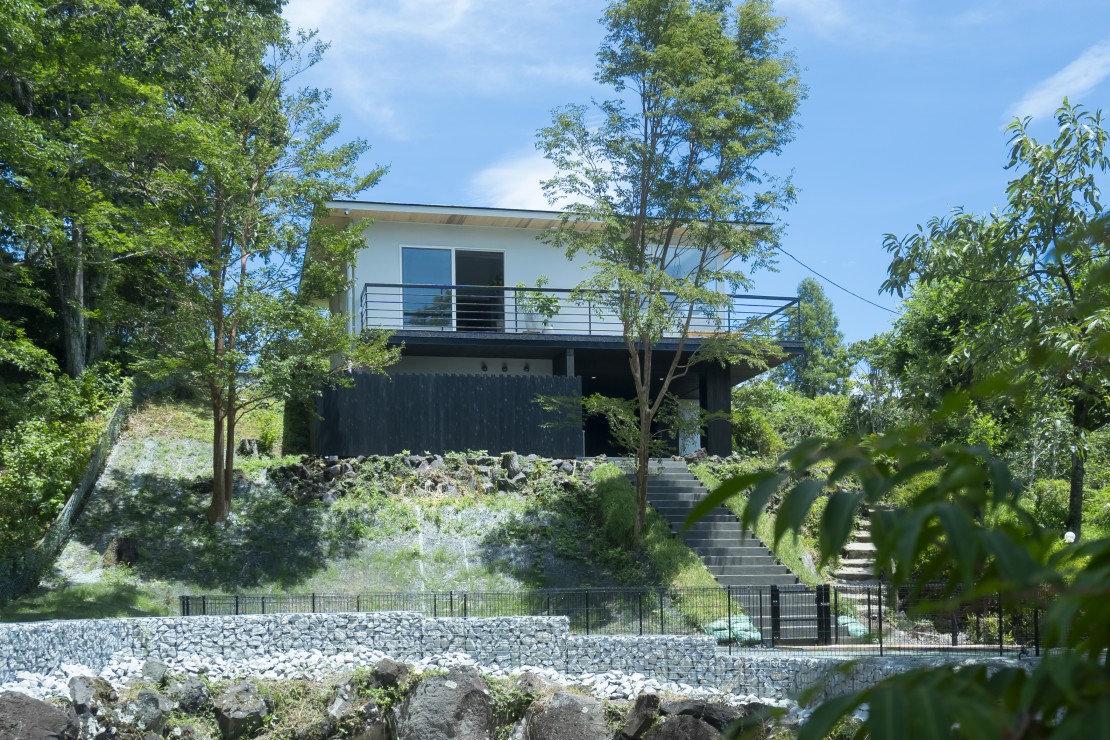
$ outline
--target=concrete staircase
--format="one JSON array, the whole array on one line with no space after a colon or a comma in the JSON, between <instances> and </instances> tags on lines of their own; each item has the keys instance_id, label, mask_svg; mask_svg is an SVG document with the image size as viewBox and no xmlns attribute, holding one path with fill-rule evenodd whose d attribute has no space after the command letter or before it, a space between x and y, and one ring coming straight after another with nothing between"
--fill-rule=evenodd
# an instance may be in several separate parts
<instances>
[{"instance_id":1,"label":"concrete staircase","mask_svg":"<svg viewBox=\"0 0 1110 740\"><path fill-rule=\"evenodd\" d=\"M842 550L840 563L832 575L837 582L850 583L872 582L876 581L875 566L876 549L872 541L870 511L865 509L856 520L856 525L848 542Z\"/></svg>"},{"instance_id":2,"label":"concrete staircase","mask_svg":"<svg viewBox=\"0 0 1110 740\"><path fill-rule=\"evenodd\" d=\"M776 643L812 642L816 630L814 591L800 584L795 575L777 560L766 545L740 523L738 518L722 504L683 533L682 529L690 510L710 492L689 470L684 461L652 459L648 484L648 502L670 525L673 532L681 537L721 585L732 588L733 595L763 634L766 643L772 636L772 611L770 586L779 587L779 632L775 637ZM631 469L632 461L625 461L625 470Z\"/></svg>"}]
</instances>

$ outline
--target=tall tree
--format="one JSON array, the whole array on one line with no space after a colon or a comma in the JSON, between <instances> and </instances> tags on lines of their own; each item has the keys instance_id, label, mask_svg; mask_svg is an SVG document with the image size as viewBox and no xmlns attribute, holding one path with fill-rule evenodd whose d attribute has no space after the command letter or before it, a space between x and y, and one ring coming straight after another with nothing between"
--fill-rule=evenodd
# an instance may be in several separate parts
<instances>
[{"instance_id":1,"label":"tall tree","mask_svg":"<svg viewBox=\"0 0 1110 740\"><path fill-rule=\"evenodd\" d=\"M183 49L196 73L191 83L176 89L172 167L161 182L162 206L180 246L167 254L180 278L152 366L192 385L209 403L213 422L212 447L213 491L207 519L213 523L225 520L230 512L237 423L247 410L281 399L311 394L320 382L339 381L350 366L381 367L394 357L383 336L361 338L348 335L343 317L329 317L312 301L341 291L347 278L345 269L362 243L359 227L335 230L312 221L326 214L325 202L332 197L351 197L378 181L383 169L358 174L359 159L368 147L361 141L330 147L339 122L323 115L329 95L316 89L289 90L290 81L324 52L324 46L305 33L290 41L287 25L276 12L228 12L232 7L215 2L194 9L208 31Z\"/></svg>"},{"instance_id":2,"label":"tall tree","mask_svg":"<svg viewBox=\"0 0 1110 740\"><path fill-rule=\"evenodd\" d=\"M143 154L150 152L144 135L164 109L160 83L164 76L149 60L158 56L155 42L176 30L135 2L108 0L72 0L60 3L5 0L0 6L5 28L0 34L0 247L17 263L33 273L50 299L49 315L59 318L58 353L66 373L75 377L105 353L113 284L121 282L121 265L137 253L143 252L153 237L144 219L146 202L136 196L134 184Z\"/></svg>"},{"instance_id":3,"label":"tall tree","mask_svg":"<svg viewBox=\"0 0 1110 740\"><path fill-rule=\"evenodd\" d=\"M826 394L840 394L846 392L848 379L851 373L851 364L848 353L834 308L817 281L811 278L805 278L799 283L797 292L800 302L797 327L791 327L804 345L804 353L774 371L775 379L794 391L810 398Z\"/></svg>"},{"instance_id":4,"label":"tall tree","mask_svg":"<svg viewBox=\"0 0 1110 740\"><path fill-rule=\"evenodd\" d=\"M1109 302L1110 285L1092 279L1093 270L1107 259L1106 241L1082 237L1066 243L1068 236L1085 234L1103 212L1095 176L1110 167L1101 112L1090 113L1065 101L1055 116L1059 132L1051 143L1040 143L1029 134L1030 118L1010 124L1010 160L1007 167L1017 173L1007 187L1007 208L984 217L957 211L951 217L931 219L926 228L900 239L888 234L885 247L894 255L883 288L901 294L909 285L948 285L943 300L960 308L946 312L957 319L943 334L950 347L942 363L966 369L964 374L945 367L945 377L949 382L978 373L1019 368L1030 363L1029 351L1063 353L1070 361L1052 365L1052 373L1038 373L1036 398L1055 397L1066 407L1072 430L1069 510L1066 526L1078 536L1081 529L1085 468L1085 435L1110 421L1110 362L1104 349L1092 343L1090 328L1081 318L1081 306L1092 301Z\"/></svg>"},{"instance_id":5,"label":"tall tree","mask_svg":"<svg viewBox=\"0 0 1110 740\"><path fill-rule=\"evenodd\" d=\"M569 202L562 226L549 237L571 256L582 250L593 258L595 272L577 288L592 292L594 306L621 321L639 418L637 461L637 513L633 538L638 540L646 513L647 466L654 420L674 379L689 371L681 359L694 315L720 315L728 304L727 290L748 287L748 276L735 267L744 259L756 267L767 261L779 235L774 227L737 226L769 222L794 197L790 184L775 182L757 166L761 156L777 153L793 136L795 110L803 92L792 57L780 50L779 27L768 0L749 0L735 6L725 0L614 0L601 18L608 33L598 53L597 81L612 88L618 97L599 104L600 123L593 127L589 108L576 104L556 110L553 123L538 133L538 146L559 172L544 185L551 202ZM678 349L664 368L653 367L653 350L664 337L676 337ZM709 351L719 358L727 350L718 345Z\"/></svg>"}]
</instances>

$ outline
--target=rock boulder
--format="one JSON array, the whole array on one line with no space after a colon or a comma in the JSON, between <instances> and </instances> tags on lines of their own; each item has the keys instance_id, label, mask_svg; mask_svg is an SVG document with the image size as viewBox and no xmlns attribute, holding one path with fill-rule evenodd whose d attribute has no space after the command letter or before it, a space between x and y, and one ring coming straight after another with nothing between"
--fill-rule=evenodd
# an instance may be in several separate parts
<instances>
[{"instance_id":1,"label":"rock boulder","mask_svg":"<svg viewBox=\"0 0 1110 740\"><path fill-rule=\"evenodd\" d=\"M525 740L594 740L610 737L611 733L606 726L603 708L596 700L591 697L565 692L557 692L548 699L540 700L532 704L526 715L526 725Z\"/></svg>"},{"instance_id":2,"label":"rock boulder","mask_svg":"<svg viewBox=\"0 0 1110 740\"><path fill-rule=\"evenodd\" d=\"M270 712L269 706L254 684L250 682L244 682L217 695L213 700L218 725L224 738L230 739L244 737L261 727L264 719Z\"/></svg>"},{"instance_id":3,"label":"rock boulder","mask_svg":"<svg viewBox=\"0 0 1110 740\"><path fill-rule=\"evenodd\" d=\"M0 693L0 736L6 740L76 740L78 732L78 723L74 716L51 705L23 694L12 692Z\"/></svg>"},{"instance_id":4,"label":"rock boulder","mask_svg":"<svg viewBox=\"0 0 1110 740\"><path fill-rule=\"evenodd\" d=\"M666 719L663 723L655 725L644 736L644 740L718 740L722 737L721 733L711 725L690 715L675 715Z\"/></svg>"},{"instance_id":5,"label":"rock boulder","mask_svg":"<svg viewBox=\"0 0 1110 740\"><path fill-rule=\"evenodd\" d=\"M445 675L427 677L417 684L402 705L397 718L397 740L491 740L493 736L491 701L487 686L474 668L454 668Z\"/></svg>"}]
</instances>

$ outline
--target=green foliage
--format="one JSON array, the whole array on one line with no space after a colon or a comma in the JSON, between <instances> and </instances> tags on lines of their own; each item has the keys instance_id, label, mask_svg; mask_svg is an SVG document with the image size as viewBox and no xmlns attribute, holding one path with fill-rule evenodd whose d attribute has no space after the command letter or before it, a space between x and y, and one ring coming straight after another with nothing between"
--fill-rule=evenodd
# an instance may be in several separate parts
<instances>
[{"instance_id":1,"label":"green foliage","mask_svg":"<svg viewBox=\"0 0 1110 740\"><path fill-rule=\"evenodd\" d=\"M516 688L514 679L507 679L487 678L486 682L489 687L491 709L496 740L509 740L517 723L522 720L529 706L534 702L537 697L530 693L522 691Z\"/></svg>"},{"instance_id":2,"label":"green foliage","mask_svg":"<svg viewBox=\"0 0 1110 740\"><path fill-rule=\"evenodd\" d=\"M573 298L588 300L600 319L619 325L627 347L638 423L636 539L646 517L646 467L653 424L675 377L699 361L728 362L742 357L757 365L764 362L771 344L754 340L762 327L724 327L731 301L725 290L747 287L750 279L739 267L747 259L755 268L769 261L779 233L773 226L737 228L736 224L767 224L794 196L791 186L764 174L756 164L761 156L774 154L793 137L795 112L802 92L792 57L780 50L778 30L782 23L766 0L749 0L735 7L710 0L659 3L654 0L620 0L607 6L602 20L607 35L598 53L597 81L612 88L617 97L597 104L597 117L583 104L556 109L552 124L538 132L537 145L557 171L544 185L545 194L566 209L563 224L549 234L549 241L571 256L584 251L592 260L591 276L577 285ZM693 357L682 358L694 319L708 322L717 336L700 339ZM656 357L655 349L666 336L677 341L679 351Z\"/></svg>"},{"instance_id":3,"label":"green foliage","mask_svg":"<svg viewBox=\"0 0 1110 740\"><path fill-rule=\"evenodd\" d=\"M838 435L844 427L849 400L844 395L822 395L811 398L779 386L768 380L751 380L733 390L734 439L737 449L744 450L760 455L774 455L808 437L830 437Z\"/></svg>"},{"instance_id":4,"label":"green foliage","mask_svg":"<svg viewBox=\"0 0 1110 740\"><path fill-rule=\"evenodd\" d=\"M1026 494L1027 508L1031 508L1031 512L1037 522L1041 527L1050 528L1060 528L1066 520L1067 516L1069 493L1069 482L1062 480L1040 480L1034 482Z\"/></svg>"},{"instance_id":5,"label":"green foliage","mask_svg":"<svg viewBox=\"0 0 1110 740\"><path fill-rule=\"evenodd\" d=\"M545 327L551 319L559 313L560 307L559 299L557 295L541 291L549 282L546 275L540 275L535 282L535 289L527 290L525 283L521 282L515 286L520 289L515 294L516 307L522 312L540 317Z\"/></svg>"},{"instance_id":6,"label":"green foliage","mask_svg":"<svg viewBox=\"0 0 1110 740\"><path fill-rule=\"evenodd\" d=\"M1060 408L1067 425L1071 458L1068 529L1081 533L1087 435L1110 421L1110 377L1101 328L1110 299L1110 285L1095 277L1107 257L1101 190L1095 178L1110 168L1106 147L1110 135L1103 125L1101 110L1092 113L1065 100L1056 113L1056 137L1045 143L1030 136L1031 120L1015 120L1008 127L1010 147L1007 168L1013 171L1005 208L982 217L958 209L947 218L935 218L902 239L888 234L884 244L893 255L884 289L901 294L912 291L895 331L895 356L908 372L902 373L906 393L934 409L949 389L964 393L993 373L1018 374L1036 361L1042 369L1024 395L970 394L961 407L973 402L972 415L986 413L1018 430L1039 424L1049 409ZM1045 354L1067 357L1066 361L1039 362ZM970 434L983 431L972 417ZM988 430L997 441L1001 430Z\"/></svg>"},{"instance_id":7,"label":"green foliage","mask_svg":"<svg viewBox=\"0 0 1110 740\"><path fill-rule=\"evenodd\" d=\"M874 738L933 737L1077 737L1100 733L1108 711L1110 633L1104 628L1110 621L1110 538L1095 535L1073 546L1060 543L1059 530L1047 529L1027 509L1021 482L987 449L956 442L935 446L926 425L904 427L871 437L804 441L783 456L784 469L751 473L726 480L691 515L694 519L734 494L747 493L743 521L756 522L781 486L788 486L774 524L778 536L803 528L819 490L834 490L822 516L820 550L823 563L835 557L850 535L851 513L888 499L898 488L906 492L904 506L872 513L872 534L878 561L892 563L891 584L907 593L910 604L921 598L923 611L974 605L978 599L998 594L1005 604L1039 600L1042 658L1030 667L945 666L913 671L891 677L867 689L831 699L816 709L800 732L801 740L821 738L842 718L864 704L869 711L860 731ZM1042 378L1064 376L1083 347L1046 347L1039 336L1014 349L1025 352L1026 364L947 394L927 420L940 425L966 409L970 397L994 404L1018 401L1042 388ZM1086 329L1086 346L1110 351L1110 337L1104 320L1110 300L1098 290L1077 294L1075 322ZM1059 248L1083 241L1087 250L1107 244L1104 222L1072 235ZM1110 285L1110 266L1104 256L1088 266L1090 286ZM926 598L926 583L943 576L943 594ZM1051 487L1044 488L1046 505L1051 506ZM850 482L853 492L835 490Z\"/></svg>"},{"instance_id":8,"label":"green foliage","mask_svg":"<svg viewBox=\"0 0 1110 740\"><path fill-rule=\"evenodd\" d=\"M804 278L798 286L799 310L796 320L784 330L790 338L798 338L805 344L803 353L775 370L772 376L789 389L806 397L812 398L828 394L844 394L852 368L850 359L834 309L819 283L811 278Z\"/></svg>"},{"instance_id":9,"label":"green foliage","mask_svg":"<svg viewBox=\"0 0 1110 740\"><path fill-rule=\"evenodd\" d=\"M105 367L98 370L88 370L75 380L63 375L47 377L31 382L20 399L20 418L0 432L0 559L14 551L29 547L39 540L58 514L80 479L107 421L109 413L119 399L120 380L114 368Z\"/></svg>"}]
</instances>

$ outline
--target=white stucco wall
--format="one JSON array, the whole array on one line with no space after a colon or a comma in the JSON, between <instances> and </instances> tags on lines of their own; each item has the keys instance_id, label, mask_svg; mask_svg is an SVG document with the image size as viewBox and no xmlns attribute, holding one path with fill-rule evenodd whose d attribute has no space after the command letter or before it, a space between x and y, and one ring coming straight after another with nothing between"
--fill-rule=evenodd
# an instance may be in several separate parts
<instances>
[{"instance_id":1,"label":"white stucco wall","mask_svg":"<svg viewBox=\"0 0 1110 740\"><path fill-rule=\"evenodd\" d=\"M503 252L504 256L505 285L511 287L521 283L532 287L541 276L546 276L549 288L572 288L584 278L588 259L580 254L572 261L567 259L563 251L540 240L541 230L535 229L389 222L379 221L363 230L367 245L358 255L354 269L354 305L360 306L363 287L366 283L400 283L402 279L401 253L402 247L423 247ZM396 301L396 320L383 319L380 314L374 324L390 328L401 328L400 289L373 288L380 306L390 301ZM569 308L561 320L557 315L547 330L573 329L572 324L586 321L585 307L576 309L579 315L572 317ZM511 291L506 304L506 331L526 331L525 320L514 312ZM362 328L360 317L353 328Z\"/></svg>"}]
</instances>

